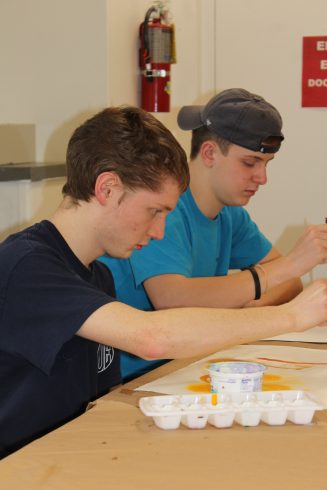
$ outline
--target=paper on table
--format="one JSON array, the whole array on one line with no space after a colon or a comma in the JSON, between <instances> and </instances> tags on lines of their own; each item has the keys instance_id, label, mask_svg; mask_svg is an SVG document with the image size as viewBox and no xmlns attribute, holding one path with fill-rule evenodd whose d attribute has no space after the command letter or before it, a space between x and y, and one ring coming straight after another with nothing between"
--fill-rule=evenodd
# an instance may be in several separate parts
<instances>
[{"instance_id":1,"label":"paper on table","mask_svg":"<svg viewBox=\"0 0 327 490\"><path fill-rule=\"evenodd\" d=\"M317 343L327 343L327 326L318 326L303 332L283 334L278 336L265 339L265 340L294 341L300 342Z\"/></svg>"},{"instance_id":2,"label":"paper on table","mask_svg":"<svg viewBox=\"0 0 327 490\"><path fill-rule=\"evenodd\" d=\"M227 350L218 352L206 357L170 374L137 388L140 391L149 391L166 394L210 393L210 387L209 378L206 369L210 362L225 360L250 360L264 364L267 368L264 375L263 386L263 391L286 390L300 390L312 392L327 408L327 350L312 349L283 346L259 345L242 345Z\"/></svg>"}]
</instances>

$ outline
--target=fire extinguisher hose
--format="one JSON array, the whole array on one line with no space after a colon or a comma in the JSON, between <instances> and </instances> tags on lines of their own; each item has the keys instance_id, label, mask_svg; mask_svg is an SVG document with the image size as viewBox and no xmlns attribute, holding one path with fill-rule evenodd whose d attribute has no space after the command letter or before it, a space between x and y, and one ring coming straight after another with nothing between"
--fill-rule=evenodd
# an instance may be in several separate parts
<instances>
[{"instance_id":1,"label":"fire extinguisher hose","mask_svg":"<svg viewBox=\"0 0 327 490\"><path fill-rule=\"evenodd\" d=\"M145 60L145 64L149 64L151 61L150 53L149 38L149 30L148 26L151 14L155 11L156 11L156 8L152 6L147 11L145 15L144 24L144 28L143 32L144 38Z\"/></svg>"}]
</instances>

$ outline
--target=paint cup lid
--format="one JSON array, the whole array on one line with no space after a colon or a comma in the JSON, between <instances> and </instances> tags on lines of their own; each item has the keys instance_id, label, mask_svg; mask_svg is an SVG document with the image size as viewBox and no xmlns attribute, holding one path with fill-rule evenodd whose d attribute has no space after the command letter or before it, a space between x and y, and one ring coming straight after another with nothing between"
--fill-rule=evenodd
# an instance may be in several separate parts
<instances>
[{"instance_id":1,"label":"paint cup lid","mask_svg":"<svg viewBox=\"0 0 327 490\"><path fill-rule=\"evenodd\" d=\"M226 362L219 362L213 363L208 366L208 371L211 373L238 374L236 375L243 374L247 374L262 373L266 370L266 366L258 363L251 362L231 361Z\"/></svg>"}]
</instances>

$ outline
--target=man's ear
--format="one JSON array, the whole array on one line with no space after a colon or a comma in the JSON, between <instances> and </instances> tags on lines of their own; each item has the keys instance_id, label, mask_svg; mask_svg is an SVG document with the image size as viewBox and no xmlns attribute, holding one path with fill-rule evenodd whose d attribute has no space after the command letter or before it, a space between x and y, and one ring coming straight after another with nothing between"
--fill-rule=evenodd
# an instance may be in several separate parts
<instances>
[{"instance_id":1,"label":"man's ear","mask_svg":"<svg viewBox=\"0 0 327 490\"><path fill-rule=\"evenodd\" d=\"M122 185L121 180L118 175L114 172L103 172L97 177L95 185L95 196L100 204L104 205L113 192L118 190L122 190Z\"/></svg>"},{"instance_id":2,"label":"man's ear","mask_svg":"<svg viewBox=\"0 0 327 490\"><path fill-rule=\"evenodd\" d=\"M211 167L214 165L216 157L217 157L218 150L218 146L216 142L212 140L207 140L202 143L200 150L200 155L202 160L207 167Z\"/></svg>"}]
</instances>

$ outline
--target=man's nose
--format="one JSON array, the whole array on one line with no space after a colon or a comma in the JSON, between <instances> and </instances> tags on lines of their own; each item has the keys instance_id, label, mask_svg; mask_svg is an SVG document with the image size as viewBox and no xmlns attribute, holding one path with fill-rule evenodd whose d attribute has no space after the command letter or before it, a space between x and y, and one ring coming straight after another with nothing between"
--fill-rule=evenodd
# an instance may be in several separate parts
<instances>
[{"instance_id":1,"label":"man's nose","mask_svg":"<svg viewBox=\"0 0 327 490\"><path fill-rule=\"evenodd\" d=\"M253 180L260 185L265 185L267 182L267 170L266 166L262 166L261 168L257 169L253 177Z\"/></svg>"},{"instance_id":2,"label":"man's nose","mask_svg":"<svg viewBox=\"0 0 327 490\"><path fill-rule=\"evenodd\" d=\"M153 222L149 231L149 235L152 239L159 240L163 239L164 235L165 227L165 220L166 219L161 216L156 219Z\"/></svg>"}]
</instances>

